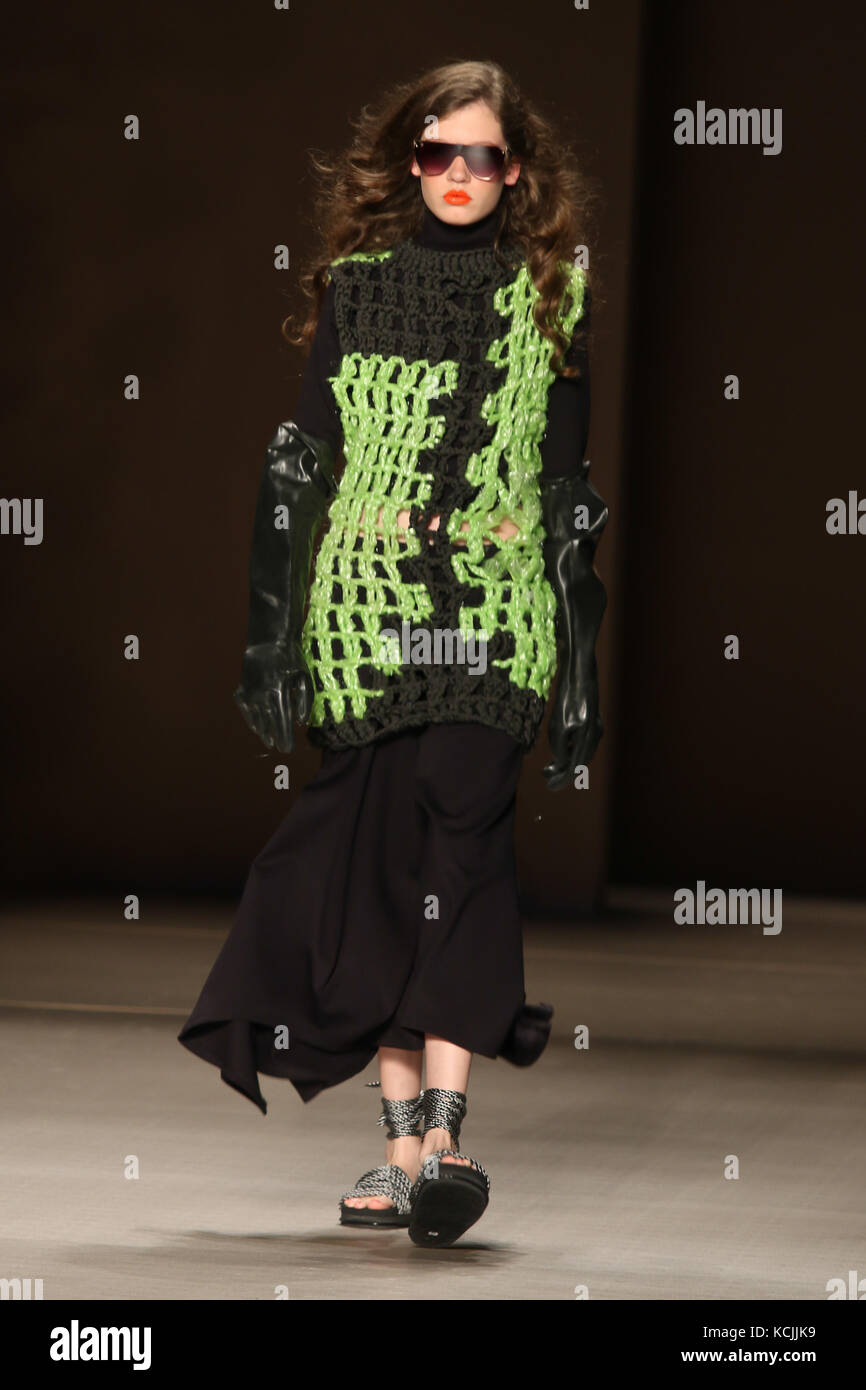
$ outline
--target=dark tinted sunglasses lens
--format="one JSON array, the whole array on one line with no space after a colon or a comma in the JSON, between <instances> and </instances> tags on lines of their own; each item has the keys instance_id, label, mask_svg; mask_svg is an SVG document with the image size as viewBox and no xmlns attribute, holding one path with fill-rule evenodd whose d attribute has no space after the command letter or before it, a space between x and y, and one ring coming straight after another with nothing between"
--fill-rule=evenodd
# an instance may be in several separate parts
<instances>
[{"instance_id":1,"label":"dark tinted sunglasses lens","mask_svg":"<svg viewBox=\"0 0 866 1390\"><path fill-rule=\"evenodd\" d=\"M418 164L425 176L438 176L445 172L454 158L454 145L423 140L416 149L416 156Z\"/></svg>"},{"instance_id":2,"label":"dark tinted sunglasses lens","mask_svg":"<svg viewBox=\"0 0 866 1390\"><path fill-rule=\"evenodd\" d=\"M482 145L475 145L470 147L465 151L467 164L472 174L479 179L491 179L502 170L505 159L503 151L497 147Z\"/></svg>"}]
</instances>

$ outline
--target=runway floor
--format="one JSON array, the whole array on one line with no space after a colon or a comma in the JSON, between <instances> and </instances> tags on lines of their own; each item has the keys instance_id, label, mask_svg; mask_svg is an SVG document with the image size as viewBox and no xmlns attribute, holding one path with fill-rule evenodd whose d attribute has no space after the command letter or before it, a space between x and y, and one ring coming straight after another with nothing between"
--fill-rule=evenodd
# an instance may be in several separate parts
<instances>
[{"instance_id":1,"label":"runway floor","mask_svg":"<svg viewBox=\"0 0 866 1390\"><path fill-rule=\"evenodd\" d=\"M292 1299L572 1300L584 1290L592 1300L827 1299L827 1281L866 1271L863 1177L866 1172L866 908L787 904L784 929L773 938L754 927L676 927L623 894L611 919L569 926L526 924L527 998L556 1005L553 1039L539 1062L529 1070L475 1058L461 1144L492 1176L492 1201L483 1219L450 1250L419 1250L402 1230L358 1232L338 1226L338 1196L384 1156L374 1067L304 1106L288 1081L262 1076L267 1117L175 1040L232 918L231 906L177 903L150 906L147 921L126 924L113 904L81 902L8 909L0 931L0 1025L2 1029L2 1277L42 1278L45 1299L272 1299L283 1284ZM573 1035L588 1026L590 1047L576 1050ZM739 1178L724 1176L732 1154L739 1162ZM138 1178L124 1176L132 1155L138 1161Z\"/></svg>"}]
</instances>

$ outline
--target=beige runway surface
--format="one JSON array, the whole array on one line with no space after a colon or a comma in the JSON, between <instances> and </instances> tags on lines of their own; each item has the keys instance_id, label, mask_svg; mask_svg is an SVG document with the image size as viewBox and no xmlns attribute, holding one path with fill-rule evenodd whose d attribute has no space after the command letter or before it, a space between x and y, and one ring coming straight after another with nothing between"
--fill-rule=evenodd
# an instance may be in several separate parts
<instances>
[{"instance_id":1,"label":"beige runway surface","mask_svg":"<svg viewBox=\"0 0 866 1390\"><path fill-rule=\"evenodd\" d=\"M304 1105L287 1081L262 1075L267 1117L175 1040L233 918L230 904L148 902L146 921L126 923L116 903L81 901L6 909L0 931L0 1010L2 1087L0 1277L42 1279L45 1299L273 1299L284 1285L291 1299L628 1300L826 1299L828 1280L866 1274L866 1007L866 907L787 902L782 933L765 937L756 926L677 927L650 897L621 891L605 921L526 926L527 999L555 1004L554 1037L539 1062L526 1070L476 1057L460 1147L488 1168L492 1201L482 1220L449 1250L416 1249L403 1230L358 1232L338 1226L338 1196L384 1157L374 1067ZM589 1047L575 1048L575 1030L586 1028Z\"/></svg>"}]
</instances>

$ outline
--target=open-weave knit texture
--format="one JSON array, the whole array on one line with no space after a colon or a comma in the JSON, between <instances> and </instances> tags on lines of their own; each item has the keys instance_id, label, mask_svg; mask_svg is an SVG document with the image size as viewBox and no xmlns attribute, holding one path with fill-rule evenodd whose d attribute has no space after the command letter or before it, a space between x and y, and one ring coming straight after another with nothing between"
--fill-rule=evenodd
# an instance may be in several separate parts
<instances>
[{"instance_id":1,"label":"open-weave knit texture","mask_svg":"<svg viewBox=\"0 0 866 1390\"><path fill-rule=\"evenodd\" d=\"M498 257L492 247L446 252L405 240L389 251L349 255L331 263L341 355L340 371L330 379L341 415L346 463L317 553L302 641L316 691L308 728L311 743L338 747L366 744L393 732L431 722L478 721L509 732L528 750L537 734L556 666L555 597L544 572L540 484L552 345L536 328L531 310L538 296L523 257L513 249ZM433 640L435 630L486 638L486 671L474 672L470 645L462 662ZM569 285L558 320L569 338L583 308L584 272L568 265ZM383 629L401 631L408 622L414 652L429 633L431 661L403 662L399 646L383 639ZM506 517L519 526L518 534L506 539L489 534ZM397 513L409 510L408 529L398 530ZM427 530L429 519L439 513L439 531ZM382 535L375 529L380 507Z\"/></svg>"}]
</instances>

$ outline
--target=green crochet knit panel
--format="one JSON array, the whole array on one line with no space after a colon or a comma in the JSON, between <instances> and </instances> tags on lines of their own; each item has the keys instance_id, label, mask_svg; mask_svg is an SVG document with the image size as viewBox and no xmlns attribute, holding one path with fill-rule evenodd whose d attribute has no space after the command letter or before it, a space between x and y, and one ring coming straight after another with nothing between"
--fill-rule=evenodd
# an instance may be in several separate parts
<instances>
[{"instance_id":1,"label":"green crochet knit panel","mask_svg":"<svg viewBox=\"0 0 866 1390\"><path fill-rule=\"evenodd\" d=\"M509 324L505 334L491 343L486 357L506 372L501 387L483 401L482 416L495 429L489 444L468 459L465 477L480 489L468 510L455 510L447 525L452 542L468 521L467 550L456 549L451 561L459 582L483 585L485 595L481 604L460 607L461 629L490 633L501 627L514 635L515 655L492 663L506 668L511 681L520 688L529 687L545 700L556 668L555 596L545 576L543 556L544 532L539 481L542 465L540 446L545 430L548 392L555 374L548 368L554 345L537 329L532 311L539 294L524 263L513 281L496 292L494 306ZM569 266L569 290L564 311L560 305L560 323L570 337L582 308L585 277L581 268ZM519 528L518 535L501 540L499 551L484 559L483 536L508 516ZM507 463L506 477L500 477L500 458Z\"/></svg>"},{"instance_id":2,"label":"green crochet knit panel","mask_svg":"<svg viewBox=\"0 0 866 1390\"><path fill-rule=\"evenodd\" d=\"M429 402L454 389L460 365L456 362L428 363L353 354L343 357L339 374L331 379L343 422L346 466L329 513L329 524L319 551L303 638L306 660L315 660L323 689L317 691L309 723L320 724L326 701L336 722L345 719L347 701L354 716L363 719L369 700L383 693L362 684L359 668L362 664L392 675L403 669L382 639L383 614L396 614L413 624L432 617L433 603L425 583L406 583L399 573L399 559L420 554L422 540L410 531L402 532L406 542L398 541L397 511L428 501L433 475L418 471L419 453L436 445L445 430L445 418L429 414ZM376 517L382 507L382 551L377 551ZM354 543L363 528L360 549Z\"/></svg>"},{"instance_id":3,"label":"green crochet knit panel","mask_svg":"<svg viewBox=\"0 0 866 1390\"><path fill-rule=\"evenodd\" d=\"M447 426L443 414L430 414L430 403L452 395L460 382L461 364L352 353L344 356L337 375L330 378L342 418L346 464L321 542L302 640L306 660L316 665L322 688L316 694L309 724L321 724L328 706L332 719L364 718L369 701L383 694L361 681L361 666L396 676L403 668L381 639L382 626L395 626L391 614L412 624L430 619L434 606L426 584L405 582L397 562L421 552L422 540L412 530L397 532L397 513L428 501L434 476L418 469L421 452L435 450ZM555 596L544 573L540 479L548 390L555 376L548 366L554 345L538 331L532 313L538 292L524 263L512 281L494 292L494 305L505 322L503 335L488 344L487 359L503 370L502 385L483 400L482 417L494 430L487 446L467 458L465 476L479 490L468 507L451 513L446 528L452 543L451 564L457 582L482 590L481 602L460 607L460 630L490 639L498 629L514 636L514 654L490 663L505 668L511 682L546 699L556 667ZM582 310L585 278L581 268L568 265L569 283L558 320L569 337ZM484 539L507 516L520 528L516 536L496 539L496 548L485 551ZM385 260L392 252L356 253L333 262ZM376 517L382 508L382 534L377 536Z\"/></svg>"}]
</instances>

